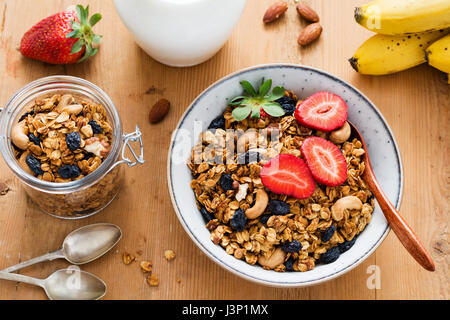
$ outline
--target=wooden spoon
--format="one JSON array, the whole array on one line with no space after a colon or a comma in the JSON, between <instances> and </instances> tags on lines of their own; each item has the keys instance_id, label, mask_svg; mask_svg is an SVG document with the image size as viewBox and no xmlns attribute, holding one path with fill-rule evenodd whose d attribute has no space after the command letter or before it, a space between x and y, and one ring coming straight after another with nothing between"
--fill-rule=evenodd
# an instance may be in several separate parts
<instances>
[{"instance_id":1,"label":"wooden spoon","mask_svg":"<svg viewBox=\"0 0 450 320\"><path fill-rule=\"evenodd\" d=\"M435 266L431 257L416 235L386 196L378 182L372 169L366 145L359 131L353 124L349 122L352 132L352 136L362 142L365 153L362 158L365 165L365 170L362 177L375 197L379 204L390 226L402 244L414 259L424 268L429 271L435 271Z\"/></svg>"}]
</instances>

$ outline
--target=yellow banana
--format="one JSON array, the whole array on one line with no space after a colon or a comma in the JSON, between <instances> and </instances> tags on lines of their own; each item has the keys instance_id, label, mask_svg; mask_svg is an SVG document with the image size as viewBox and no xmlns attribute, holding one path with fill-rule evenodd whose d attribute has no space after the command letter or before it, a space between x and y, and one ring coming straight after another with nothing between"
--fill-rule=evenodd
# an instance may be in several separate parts
<instances>
[{"instance_id":1,"label":"yellow banana","mask_svg":"<svg viewBox=\"0 0 450 320\"><path fill-rule=\"evenodd\" d=\"M370 38L360 46L354 55L349 61L353 68L361 74L376 75L383 75L397 72L408 69L426 62L424 54L424 50L434 42L448 34L450 29L408 35L396 36L382 35L378 34Z\"/></svg>"},{"instance_id":2,"label":"yellow banana","mask_svg":"<svg viewBox=\"0 0 450 320\"><path fill-rule=\"evenodd\" d=\"M448 35L435 42L427 48L425 53L425 57L429 64L430 65L446 73L450 73L450 35Z\"/></svg>"},{"instance_id":3,"label":"yellow banana","mask_svg":"<svg viewBox=\"0 0 450 320\"><path fill-rule=\"evenodd\" d=\"M421 32L436 30L450 27L450 0L376 0L355 9L355 20L364 27L376 33L390 35L397 35Z\"/></svg>"}]
</instances>

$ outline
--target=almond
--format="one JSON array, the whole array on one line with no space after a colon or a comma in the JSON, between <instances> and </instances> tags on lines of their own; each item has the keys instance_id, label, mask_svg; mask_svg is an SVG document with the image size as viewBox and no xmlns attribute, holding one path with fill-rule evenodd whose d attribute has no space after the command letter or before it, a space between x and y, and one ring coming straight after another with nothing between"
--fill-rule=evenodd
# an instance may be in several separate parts
<instances>
[{"instance_id":1,"label":"almond","mask_svg":"<svg viewBox=\"0 0 450 320\"><path fill-rule=\"evenodd\" d=\"M306 20L310 22L317 22L319 21L319 17L317 13L309 6L308 5L303 3L299 3L297 6L297 10L301 17Z\"/></svg>"},{"instance_id":2,"label":"almond","mask_svg":"<svg viewBox=\"0 0 450 320\"><path fill-rule=\"evenodd\" d=\"M308 45L313 42L319 38L322 32L322 28L320 24L318 23L313 23L304 28L300 34L298 38L298 44L304 46Z\"/></svg>"},{"instance_id":3,"label":"almond","mask_svg":"<svg viewBox=\"0 0 450 320\"><path fill-rule=\"evenodd\" d=\"M288 6L287 2L283 1L277 1L268 8L263 18L263 22L267 24L272 22L276 20L282 15L285 13L288 8Z\"/></svg>"},{"instance_id":4,"label":"almond","mask_svg":"<svg viewBox=\"0 0 450 320\"><path fill-rule=\"evenodd\" d=\"M166 115L168 114L170 107L170 102L166 99L162 99L155 103L155 104L151 109L150 111L149 118L150 123L154 124L159 122L163 120Z\"/></svg>"}]
</instances>

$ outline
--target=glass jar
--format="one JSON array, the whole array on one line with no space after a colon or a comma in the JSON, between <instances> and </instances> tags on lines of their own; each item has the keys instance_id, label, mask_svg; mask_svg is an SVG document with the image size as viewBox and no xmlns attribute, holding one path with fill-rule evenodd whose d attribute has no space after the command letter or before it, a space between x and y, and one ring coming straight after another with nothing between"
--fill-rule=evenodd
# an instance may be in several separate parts
<instances>
[{"instance_id":1,"label":"glass jar","mask_svg":"<svg viewBox=\"0 0 450 320\"><path fill-rule=\"evenodd\" d=\"M119 164L126 164L131 167L137 164L144 164L142 135L137 125L136 131L130 134L123 134L120 118L113 102L105 92L95 85L83 79L69 76L51 76L34 81L18 91L8 102L0 114L0 150L8 166L23 184L25 190L34 203L43 211L55 217L66 219L77 219L91 216L105 208L117 196L123 180L123 168ZM34 103L37 98L42 99L47 98L56 94L71 94L77 99L104 105L108 120L113 130L113 135L110 152L106 158L96 170L79 180L62 183L46 182L31 175L21 168L15 156L11 140L11 130L13 125ZM139 157L131 147L130 142L140 142L140 152ZM125 154L127 147L135 160L128 159Z\"/></svg>"}]
</instances>

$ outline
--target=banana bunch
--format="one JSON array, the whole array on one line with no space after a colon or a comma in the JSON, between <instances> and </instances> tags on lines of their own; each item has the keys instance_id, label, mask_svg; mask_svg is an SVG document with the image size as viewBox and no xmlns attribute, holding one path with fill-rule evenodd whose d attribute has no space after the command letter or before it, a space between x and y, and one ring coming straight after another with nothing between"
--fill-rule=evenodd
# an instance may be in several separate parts
<instances>
[{"instance_id":1,"label":"banana bunch","mask_svg":"<svg viewBox=\"0 0 450 320\"><path fill-rule=\"evenodd\" d=\"M355 70L362 74L375 75L385 75L408 69L426 62L438 69L450 75L450 0L376 0L364 6L355 9L355 20L364 27L377 33L361 45L349 62Z\"/></svg>"}]
</instances>

